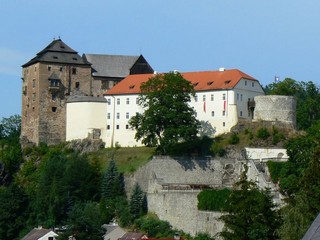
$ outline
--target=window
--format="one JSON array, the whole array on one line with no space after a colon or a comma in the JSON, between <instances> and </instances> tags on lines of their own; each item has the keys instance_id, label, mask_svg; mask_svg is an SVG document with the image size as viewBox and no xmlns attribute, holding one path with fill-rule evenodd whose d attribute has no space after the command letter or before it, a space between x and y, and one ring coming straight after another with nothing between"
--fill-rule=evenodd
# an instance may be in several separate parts
<instances>
[{"instance_id":1,"label":"window","mask_svg":"<svg viewBox=\"0 0 320 240\"><path fill-rule=\"evenodd\" d=\"M60 67L59 71L60 70L61 73L63 71L63 67Z\"/></svg>"},{"instance_id":2,"label":"window","mask_svg":"<svg viewBox=\"0 0 320 240\"><path fill-rule=\"evenodd\" d=\"M247 86L247 81L245 81L245 86Z\"/></svg>"},{"instance_id":3,"label":"window","mask_svg":"<svg viewBox=\"0 0 320 240\"><path fill-rule=\"evenodd\" d=\"M240 117L242 117L242 111L240 111Z\"/></svg>"},{"instance_id":4,"label":"window","mask_svg":"<svg viewBox=\"0 0 320 240\"><path fill-rule=\"evenodd\" d=\"M126 128L127 129L129 129L129 125L127 123Z\"/></svg>"},{"instance_id":5,"label":"window","mask_svg":"<svg viewBox=\"0 0 320 240\"><path fill-rule=\"evenodd\" d=\"M241 93L240 98L241 102L243 99L243 95Z\"/></svg>"},{"instance_id":6,"label":"window","mask_svg":"<svg viewBox=\"0 0 320 240\"><path fill-rule=\"evenodd\" d=\"M139 98L136 98L136 103L138 106L139 102Z\"/></svg>"},{"instance_id":7,"label":"window","mask_svg":"<svg viewBox=\"0 0 320 240\"><path fill-rule=\"evenodd\" d=\"M130 116L128 111L127 113L126 111L126 119L129 119L129 115Z\"/></svg>"},{"instance_id":8,"label":"window","mask_svg":"<svg viewBox=\"0 0 320 240\"><path fill-rule=\"evenodd\" d=\"M252 82L252 87L254 87L254 82Z\"/></svg>"},{"instance_id":9,"label":"window","mask_svg":"<svg viewBox=\"0 0 320 240\"><path fill-rule=\"evenodd\" d=\"M72 74L77 74L77 69L76 68L72 68Z\"/></svg>"},{"instance_id":10,"label":"window","mask_svg":"<svg viewBox=\"0 0 320 240\"><path fill-rule=\"evenodd\" d=\"M32 82L32 87L35 88L35 79L33 79Z\"/></svg>"},{"instance_id":11,"label":"window","mask_svg":"<svg viewBox=\"0 0 320 240\"><path fill-rule=\"evenodd\" d=\"M51 66L49 66L47 67L48 71L51 71Z\"/></svg>"},{"instance_id":12,"label":"window","mask_svg":"<svg viewBox=\"0 0 320 240\"><path fill-rule=\"evenodd\" d=\"M226 94L224 92L223 95L222 99L225 100L226 100Z\"/></svg>"},{"instance_id":13,"label":"window","mask_svg":"<svg viewBox=\"0 0 320 240\"><path fill-rule=\"evenodd\" d=\"M119 125L116 125L116 129L119 130Z\"/></svg>"},{"instance_id":14,"label":"window","mask_svg":"<svg viewBox=\"0 0 320 240\"><path fill-rule=\"evenodd\" d=\"M80 85L80 82L76 82L75 84L75 88L78 89L79 89Z\"/></svg>"},{"instance_id":15,"label":"window","mask_svg":"<svg viewBox=\"0 0 320 240\"><path fill-rule=\"evenodd\" d=\"M117 105L120 105L120 98L117 98Z\"/></svg>"},{"instance_id":16,"label":"window","mask_svg":"<svg viewBox=\"0 0 320 240\"><path fill-rule=\"evenodd\" d=\"M223 110L222 115L225 116L226 112L224 111Z\"/></svg>"},{"instance_id":17,"label":"window","mask_svg":"<svg viewBox=\"0 0 320 240\"><path fill-rule=\"evenodd\" d=\"M110 130L110 125L107 125L107 130Z\"/></svg>"},{"instance_id":18,"label":"window","mask_svg":"<svg viewBox=\"0 0 320 240\"><path fill-rule=\"evenodd\" d=\"M37 71L37 67L35 65L34 69L35 73Z\"/></svg>"},{"instance_id":19,"label":"window","mask_svg":"<svg viewBox=\"0 0 320 240\"><path fill-rule=\"evenodd\" d=\"M107 119L111 119L111 113L107 113Z\"/></svg>"},{"instance_id":20,"label":"window","mask_svg":"<svg viewBox=\"0 0 320 240\"><path fill-rule=\"evenodd\" d=\"M214 111L212 111L211 114L212 117L214 117Z\"/></svg>"},{"instance_id":21,"label":"window","mask_svg":"<svg viewBox=\"0 0 320 240\"><path fill-rule=\"evenodd\" d=\"M57 97L57 94L53 93L52 94L52 101L55 101Z\"/></svg>"},{"instance_id":22,"label":"window","mask_svg":"<svg viewBox=\"0 0 320 240\"><path fill-rule=\"evenodd\" d=\"M223 122L223 126L224 128L226 124L224 123L226 122Z\"/></svg>"},{"instance_id":23,"label":"window","mask_svg":"<svg viewBox=\"0 0 320 240\"><path fill-rule=\"evenodd\" d=\"M198 95L195 95L194 100L195 98L195 102L198 102Z\"/></svg>"},{"instance_id":24,"label":"window","mask_svg":"<svg viewBox=\"0 0 320 240\"><path fill-rule=\"evenodd\" d=\"M57 108L56 107L52 107L52 112L56 112Z\"/></svg>"},{"instance_id":25,"label":"window","mask_svg":"<svg viewBox=\"0 0 320 240\"><path fill-rule=\"evenodd\" d=\"M203 95L203 101L206 101L206 95Z\"/></svg>"},{"instance_id":26,"label":"window","mask_svg":"<svg viewBox=\"0 0 320 240\"><path fill-rule=\"evenodd\" d=\"M111 105L111 99L110 98L108 99L107 100L108 105Z\"/></svg>"},{"instance_id":27,"label":"window","mask_svg":"<svg viewBox=\"0 0 320 240\"><path fill-rule=\"evenodd\" d=\"M211 94L211 101L214 101L214 94Z\"/></svg>"},{"instance_id":28,"label":"window","mask_svg":"<svg viewBox=\"0 0 320 240\"><path fill-rule=\"evenodd\" d=\"M33 93L32 96L32 101L35 101L36 97L36 93Z\"/></svg>"},{"instance_id":29,"label":"window","mask_svg":"<svg viewBox=\"0 0 320 240\"><path fill-rule=\"evenodd\" d=\"M130 99L128 98L126 98L126 104L129 105L130 103Z\"/></svg>"},{"instance_id":30,"label":"window","mask_svg":"<svg viewBox=\"0 0 320 240\"><path fill-rule=\"evenodd\" d=\"M120 113L117 113L116 118L119 119L120 119Z\"/></svg>"},{"instance_id":31,"label":"window","mask_svg":"<svg viewBox=\"0 0 320 240\"><path fill-rule=\"evenodd\" d=\"M56 79L50 79L50 87L59 87L60 85L60 80Z\"/></svg>"},{"instance_id":32,"label":"window","mask_svg":"<svg viewBox=\"0 0 320 240\"><path fill-rule=\"evenodd\" d=\"M197 112L195 112L195 117L197 117Z\"/></svg>"},{"instance_id":33,"label":"window","mask_svg":"<svg viewBox=\"0 0 320 240\"><path fill-rule=\"evenodd\" d=\"M237 93L237 101L239 101L239 93Z\"/></svg>"}]
</instances>

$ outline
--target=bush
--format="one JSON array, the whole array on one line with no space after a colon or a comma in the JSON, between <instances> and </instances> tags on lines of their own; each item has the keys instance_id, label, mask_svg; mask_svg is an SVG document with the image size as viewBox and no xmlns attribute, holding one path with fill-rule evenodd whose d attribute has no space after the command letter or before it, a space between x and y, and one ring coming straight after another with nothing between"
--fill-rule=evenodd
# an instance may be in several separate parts
<instances>
[{"instance_id":1,"label":"bush","mask_svg":"<svg viewBox=\"0 0 320 240\"><path fill-rule=\"evenodd\" d=\"M263 127L261 128L259 128L257 132L257 137L261 139L266 140L268 137L269 139L270 134L267 128Z\"/></svg>"},{"instance_id":2,"label":"bush","mask_svg":"<svg viewBox=\"0 0 320 240\"><path fill-rule=\"evenodd\" d=\"M231 192L229 189L223 188L225 189L217 190L205 190L199 193L198 196L198 209L200 210L213 211L221 211L225 206L226 199L227 199Z\"/></svg>"},{"instance_id":3,"label":"bush","mask_svg":"<svg viewBox=\"0 0 320 240\"><path fill-rule=\"evenodd\" d=\"M237 133L232 133L232 134L229 139L229 141L228 139L229 144L235 145L239 143L240 139Z\"/></svg>"}]
</instances>

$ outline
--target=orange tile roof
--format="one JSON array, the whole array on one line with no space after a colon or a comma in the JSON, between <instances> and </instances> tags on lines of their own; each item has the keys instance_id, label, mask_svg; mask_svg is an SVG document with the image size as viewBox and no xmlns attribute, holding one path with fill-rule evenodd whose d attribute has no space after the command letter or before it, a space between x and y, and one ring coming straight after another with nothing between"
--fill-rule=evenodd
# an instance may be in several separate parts
<instances>
[{"instance_id":1,"label":"orange tile roof","mask_svg":"<svg viewBox=\"0 0 320 240\"><path fill-rule=\"evenodd\" d=\"M203 91L225 89L233 89L242 78L255 81L259 81L254 78L246 74L241 71L236 69L231 69L233 70L215 71L189 72L181 73L183 77L191 82L194 86L195 91ZM133 94L137 94L141 93L140 88L142 83L148 81L148 79L154 76L154 74L139 74L135 75L130 75L128 76L111 89L104 93L104 95L112 95Z\"/></svg>"}]
</instances>

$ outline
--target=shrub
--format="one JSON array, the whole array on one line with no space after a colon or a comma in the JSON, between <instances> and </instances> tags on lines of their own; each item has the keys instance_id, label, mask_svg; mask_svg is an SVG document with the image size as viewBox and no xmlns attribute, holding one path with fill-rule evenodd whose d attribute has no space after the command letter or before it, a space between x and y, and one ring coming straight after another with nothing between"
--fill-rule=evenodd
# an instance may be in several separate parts
<instances>
[{"instance_id":1,"label":"shrub","mask_svg":"<svg viewBox=\"0 0 320 240\"><path fill-rule=\"evenodd\" d=\"M221 211L225 206L225 204L226 200L231 192L229 189L223 188L225 189L217 190L205 190L199 193L198 196L198 208L199 210L216 211Z\"/></svg>"},{"instance_id":2,"label":"shrub","mask_svg":"<svg viewBox=\"0 0 320 240\"><path fill-rule=\"evenodd\" d=\"M232 134L229 139L228 141L230 145L231 144L235 145L239 143L240 139L237 133L232 133Z\"/></svg>"},{"instance_id":3,"label":"shrub","mask_svg":"<svg viewBox=\"0 0 320 240\"><path fill-rule=\"evenodd\" d=\"M259 128L257 132L257 137L261 139L266 140L270 135L270 134L267 128L263 127L261 128Z\"/></svg>"}]
</instances>

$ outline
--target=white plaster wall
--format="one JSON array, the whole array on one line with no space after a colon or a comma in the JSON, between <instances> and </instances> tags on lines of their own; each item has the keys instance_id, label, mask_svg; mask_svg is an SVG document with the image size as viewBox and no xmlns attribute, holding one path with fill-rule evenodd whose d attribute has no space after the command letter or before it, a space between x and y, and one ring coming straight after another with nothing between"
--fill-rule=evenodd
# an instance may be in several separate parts
<instances>
[{"instance_id":1,"label":"white plaster wall","mask_svg":"<svg viewBox=\"0 0 320 240\"><path fill-rule=\"evenodd\" d=\"M91 134L93 129L101 129L101 137L102 141L106 142L106 118L107 106L105 102L71 102L67 103L66 120L66 141L69 141L77 139L83 139L87 137L90 132Z\"/></svg>"},{"instance_id":2,"label":"white plaster wall","mask_svg":"<svg viewBox=\"0 0 320 240\"><path fill-rule=\"evenodd\" d=\"M286 149L280 148L248 148L248 147L244 149L246 149L246 153L248 158L254 160L268 161L270 159L275 159L279 161L288 161L286 160L290 157L287 154Z\"/></svg>"},{"instance_id":3,"label":"white plaster wall","mask_svg":"<svg viewBox=\"0 0 320 240\"><path fill-rule=\"evenodd\" d=\"M247 102L249 98L252 99L256 96L261 95L265 95L260 85L257 81L247 80L241 79L235 88L231 90L220 90L196 92L196 97L191 99L189 105L195 109L198 120L210 123L212 127L215 131L214 135L220 135L224 133L230 132L231 128L237 124L240 119L250 119L248 112ZM138 112L142 114L143 110L137 103L136 100L139 95L137 94L124 95L104 96L108 100L107 111L107 116L106 147L114 146L117 143L124 147L131 146L140 146L144 145L139 141L138 142L134 139L135 131L129 128L128 120Z\"/></svg>"}]
</instances>

